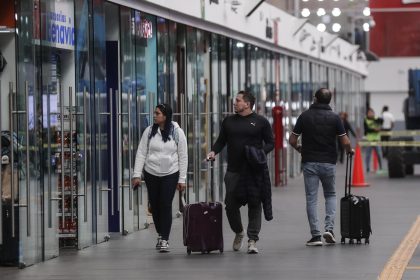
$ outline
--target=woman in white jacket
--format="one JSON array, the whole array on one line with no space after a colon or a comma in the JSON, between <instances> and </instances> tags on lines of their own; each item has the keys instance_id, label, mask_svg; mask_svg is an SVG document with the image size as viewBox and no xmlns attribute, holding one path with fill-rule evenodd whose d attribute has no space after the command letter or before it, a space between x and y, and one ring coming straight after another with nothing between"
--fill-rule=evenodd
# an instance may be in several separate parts
<instances>
[{"instance_id":1,"label":"woman in white jacket","mask_svg":"<svg viewBox=\"0 0 420 280\"><path fill-rule=\"evenodd\" d=\"M158 236L158 242L155 247L162 252L169 252L169 245L168 241L172 223L172 203L176 189L181 190L185 189L186 176L188 159L186 138L184 133L177 123L172 121L172 110L168 104L160 104L156 106L154 113L154 124L146 128L143 134L137 151L132 182L133 187L140 186L141 177L143 173L147 189L152 212L153 219Z\"/></svg>"}]
</instances>

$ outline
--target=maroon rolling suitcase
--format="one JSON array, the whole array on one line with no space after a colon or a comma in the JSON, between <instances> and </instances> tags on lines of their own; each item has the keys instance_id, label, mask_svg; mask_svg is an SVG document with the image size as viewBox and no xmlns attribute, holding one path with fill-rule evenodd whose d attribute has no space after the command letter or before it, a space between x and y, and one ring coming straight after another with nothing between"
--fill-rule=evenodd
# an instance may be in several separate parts
<instances>
[{"instance_id":1,"label":"maroon rolling suitcase","mask_svg":"<svg viewBox=\"0 0 420 280\"><path fill-rule=\"evenodd\" d=\"M222 218L222 204L219 202L198 202L200 203L189 204L185 205L183 212L183 238L184 244L187 248L187 253L190 254L193 252L210 253L211 251L218 250L222 253L224 244L223 241Z\"/></svg>"}]
</instances>

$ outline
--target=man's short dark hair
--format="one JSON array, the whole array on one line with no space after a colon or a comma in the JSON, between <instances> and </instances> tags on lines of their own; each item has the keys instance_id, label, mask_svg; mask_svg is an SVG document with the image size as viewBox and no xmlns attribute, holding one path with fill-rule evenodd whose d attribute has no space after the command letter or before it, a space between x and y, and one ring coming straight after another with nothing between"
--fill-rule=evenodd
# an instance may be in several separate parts
<instances>
[{"instance_id":1,"label":"man's short dark hair","mask_svg":"<svg viewBox=\"0 0 420 280\"><path fill-rule=\"evenodd\" d=\"M388 106L386 105L384 106L383 107L383 112L385 112L389 110Z\"/></svg>"},{"instance_id":2,"label":"man's short dark hair","mask_svg":"<svg viewBox=\"0 0 420 280\"><path fill-rule=\"evenodd\" d=\"M315 94L315 98L316 98L318 103L327 104L329 104L331 100L332 96L332 95L329 89L325 88L321 88L317 90Z\"/></svg>"},{"instance_id":3,"label":"man's short dark hair","mask_svg":"<svg viewBox=\"0 0 420 280\"><path fill-rule=\"evenodd\" d=\"M239 91L238 94L241 94L243 99L245 102L249 102L250 104L250 105L251 111L254 106L255 102L255 97L249 92L243 91Z\"/></svg>"}]
</instances>

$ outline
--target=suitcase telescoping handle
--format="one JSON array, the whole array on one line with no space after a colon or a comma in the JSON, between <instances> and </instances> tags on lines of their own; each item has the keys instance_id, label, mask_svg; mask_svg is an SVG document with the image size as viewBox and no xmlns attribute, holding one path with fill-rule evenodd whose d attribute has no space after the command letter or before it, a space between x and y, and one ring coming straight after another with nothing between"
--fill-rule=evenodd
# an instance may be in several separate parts
<instances>
[{"instance_id":1,"label":"suitcase telescoping handle","mask_svg":"<svg viewBox=\"0 0 420 280\"><path fill-rule=\"evenodd\" d=\"M353 154L351 153L347 153L346 167L345 182L345 196L349 195L351 194L351 190L352 170L352 164Z\"/></svg>"}]
</instances>

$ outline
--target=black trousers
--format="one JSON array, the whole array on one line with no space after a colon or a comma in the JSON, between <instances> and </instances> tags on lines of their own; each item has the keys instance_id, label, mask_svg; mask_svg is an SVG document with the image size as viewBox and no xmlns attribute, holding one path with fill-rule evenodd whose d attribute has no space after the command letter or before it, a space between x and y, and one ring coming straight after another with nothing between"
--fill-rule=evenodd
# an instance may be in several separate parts
<instances>
[{"instance_id":1,"label":"black trousers","mask_svg":"<svg viewBox=\"0 0 420 280\"><path fill-rule=\"evenodd\" d=\"M386 146L382 146L382 155L383 157L387 157L388 151L388 147ZM381 137L381 141L389 141L391 137L387 135L382 135ZM391 131L391 129L382 129L382 131Z\"/></svg>"},{"instance_id":2,"label":"black trousers","mask_svg":"<svg viewBox=\"0 0 420 280\"><path fill-rule=\"evenodd\" d=\"M161 177L152 175L144 171L144 177L147 188L149 200L151 205L152 215L155 226L157 233L161 236L163 240L168 240L172 224L172 203L174 196L179 177L179 172L173 173L173 174Z\"/></svg>"}]
</instances>

